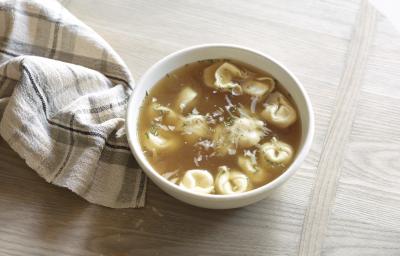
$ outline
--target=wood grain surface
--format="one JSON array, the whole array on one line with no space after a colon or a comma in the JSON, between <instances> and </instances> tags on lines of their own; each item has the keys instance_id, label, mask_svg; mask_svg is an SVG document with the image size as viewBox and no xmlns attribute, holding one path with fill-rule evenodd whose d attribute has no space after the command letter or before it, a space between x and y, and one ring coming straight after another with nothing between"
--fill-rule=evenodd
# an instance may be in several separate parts
<instances>
[{"instance_id":1,"label":"wood grain surface","mask_svg":"<svg viewBox=\"0 0 400 256\"><path fill-rule=\"evenodd\" d=\"M400 35L386 19L378 14L366 1L352 0L288 0L220 1L100 0L62 0L63 5L107 40L126 62L136 79L157 60L176 50L196 44L217 42L239 44L254 48L271 55L287 65L304 84L311 98L316 116L316 137L311 151L298 173L269 198L251 206L233 210L207 210L186 205L167 195L150 182L148 191L146 208L115 210L90 204L65 189L48 184L33 171L0 138L0 255L245 255L400 255Z\"/></svg>"}]
</instances>

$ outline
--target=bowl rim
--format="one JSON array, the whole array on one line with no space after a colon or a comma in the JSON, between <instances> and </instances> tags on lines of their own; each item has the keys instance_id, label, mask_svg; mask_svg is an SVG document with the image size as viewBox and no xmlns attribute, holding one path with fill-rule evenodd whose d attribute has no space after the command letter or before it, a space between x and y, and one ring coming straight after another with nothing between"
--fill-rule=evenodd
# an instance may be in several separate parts
<instances>
[{"instance_id":1,"label":"bowl rim","mask_svg":"<svg viewBox=\"0 0 400 256\"><path fill-rule=\"evenodd\" d=\"M128 102L125 119L125 127L129 146L134 157L144 172L163 190L165 189L157 183L159 182L179 193L185 194L190 197L204 200L221 201L250 198L274 189L280 186L285 182L297 171L307 155L311 147L314 135L315 124L314 121L314 113L310 99L303 85L291 71L284 65L269 55L253 49L235 44L213 43L207 44L194 45L174 52L164 57L152 65L141 77L135 85ZM133 124L130 113L135 108L140 108L143 101L133 102L134 96L137 92L136 87L137 89L144 80L160 66L179 55L190 53L191 51L206 48L234 48L232 49L248 52L258 55L270 61L281 68L295 83L299 90L305 102L306 111L309 115L308 124L308 131L306 131L304 143L296 155L294 160L289 167L282 174L272 181L260 187L242 193L225 195L205 194L199 194L183 188L176 184L169 181L156 171L147 160L142 151L138 135L136 143L132 141L132 133L137 133L137 122ZM138 153L134 143L138 144L139 151ZM182 66L188 63L182 63ZM158 182L154 181L155 178Z\"/></svg>"}]
</instances>

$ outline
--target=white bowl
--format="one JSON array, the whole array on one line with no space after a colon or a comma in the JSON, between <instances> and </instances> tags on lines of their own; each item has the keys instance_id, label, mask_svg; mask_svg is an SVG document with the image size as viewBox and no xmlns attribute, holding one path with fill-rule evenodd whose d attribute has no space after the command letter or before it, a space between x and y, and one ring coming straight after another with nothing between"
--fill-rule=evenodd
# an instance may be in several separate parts
<instances>
[{"instance_id":1,"label":"white bowl","mask_svg":"<svg viewBox=\"0 0 400 256\"><path fill-rule=\"evenodd\" d=\"M186 203L205 208L220 209L225 209L241 207L254 203L267 197L273 190L281 185L291 177L300 166L307 154L311 146L314 132L314 117L312 107L308 96L304 88L294 75L281 64L269 56L254 50L235 45L215 44L209 44L190 47L171 54L154 64L142 77L136 85L128 104L126 120L126 124L127 136L130 147L137 161L149 178L164 191L174 197ZM141 105L146 94L152 87L168 73L189 63L207 59L235 59L251 65L267 72L277 79L292 96L298 108L301 121L301 127L302 131L300 147L293 162L285 172L273 181L261 187L244 193L232 195L222 195L198 194L185 190L163 178L150 164L147 160L140 145L137 130L138 119Z\"/></svg>"}]
</instances>

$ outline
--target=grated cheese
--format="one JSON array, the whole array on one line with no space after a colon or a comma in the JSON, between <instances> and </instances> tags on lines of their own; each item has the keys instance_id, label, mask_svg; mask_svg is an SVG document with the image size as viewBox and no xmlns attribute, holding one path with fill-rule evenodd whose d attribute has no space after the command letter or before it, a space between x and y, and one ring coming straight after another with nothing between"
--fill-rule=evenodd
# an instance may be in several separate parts
<instances>
[{"instance_id":1,"label":"grated cheese","mask_svg":"<svg viewBox=\"0 0 400 256\"><path fill-rule=\"evenodd\" d=\"M169 130L168 126L161 124L157 124L157 126L161 129L165 131L169 131Z\"/></svg>"},{"instance_id":2,"label":"grated cheese","mask_svg":"<svg viewBox=\"0 0 400 256\"><path fill-rule=\"evenodd\" d=\"M208 113L205 115L206 121L208 124L215 124L216 123L216 119L215 121L212 116Z\"/></svg>"},{"instance_id":3,"label":"grated cheese","mask_svg":"<svg viewBox=\"0 0 400 256\"><path fill-rule=\"evenodd\" d=\"M228 150L228 154L231 155L235 155L236 153L236 149L230 148Z\"/></svg>"},{"instance_id":4,"label":"grated cheese","mask_svg":"<svg viewBox=\"0 0 400 256\"><path fill-rule=\"evenodd\" d=\"M163 177L169 180L171 178L177 174L179 170L180 169L176 169L176 170L170 172L166 172L162 174Z\"/></svg>"},{"instance_id":5,"label":"grated cheese","mask_svg":"<svg viewBox=\"0 0 400 256\"><path fill-rule=\"evenodd\" d=\"M257 163L256 152L257 150L256 149L252 151L248 150L244 150L244 156L250 157L249 158L250 160L253 165L256 165Z\"/></svg>"},{"instance_id":6,"label":"grated cheese","mask_svg":"<svg viewBox=\"0 0 400 256\"><path fill-rule=\"evenodd\" d=\"M195 108L193 108L192 113L192 114L197 115L199 114L199 111Z\"/></svg>"},{"instance_id":7,"label":"grated cheese","mask_svg":"<svg viewBox=\"0 0 400 256\"><path fill-rule=\"evenodd\" d=\"M222 111L218 109L218 110L215 111L210 114L214 117L217 117L223 115L223 111Z\"/></svg>"},{"instance_id":8,"label":"grated cheese","mask_svg":"<svg viewBox=\"0 0 400 256\"><path fill-rule=\"evenodd\" d=\"M268 77L258 77L260 78L256 78L255 80L262 81L266 80L270 80L272 78Z\"/></svg>"},{"instance_id":9,"label":"grated cheese","mask_svg":"<svg viewBox=\"0 0 400 256\"><path fill-rule=\"evenodd\" d=\"M234 107L234 106L231 101L227 95L225 95L225 99L227 102L229 107Z\"/></svg>"},{"instance_id":10,"label":"grated cheese","mask_svg":"<svg viewBox=\"0 0 400 256\"><path fill-rule=\"evenodd\" d=\"M194 145L198 146L197 145L202 147L206 150L207 150L214 147L214 144L209 140L203 140L198 142Z\"/></svg>"},{"instance_id":11,"label":"grated cheese","mask_svg":"<svg viewBox=\"0 0 400 256\"><path fill-rule=\"evenodd\" d=\"M256 109L256 106L258 101L258 97L254 96L252 97L251 98L251 104L250 109L252 113L255 113Z\"/></svg>"},{"instance_id":12,"label":"grated cheese","mask_svg":"<svg viewBox=\"0 0 400 256\"><path fill-rule=\"evenodd\" d=\"M194 160L194 164L198 167L199 167L198 160L197 162L197 157L193 157L195 158L192 160Z\"/></svg>"}]
</instances>

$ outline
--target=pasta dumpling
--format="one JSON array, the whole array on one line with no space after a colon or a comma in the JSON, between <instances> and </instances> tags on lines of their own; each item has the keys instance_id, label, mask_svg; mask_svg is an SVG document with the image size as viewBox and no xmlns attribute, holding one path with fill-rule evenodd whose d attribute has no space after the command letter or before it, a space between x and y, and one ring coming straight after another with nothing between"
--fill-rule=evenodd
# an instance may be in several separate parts
<instances>
[{"instance_id":1,"label":"pasta dumpling","mask_svg":"<svg viewBox=\"0 0 400 256\"><path fill-rule=\"evenodd\" d=\"M237 142L239 146L244 148L253 146L257 144L262 138L265 134L265 129L264 124L262 121L249 117L241 117L235 119L233 125L227 128L231 131L231 136L237 136Z\"/></svg>"},{"instance_id":2,"label":"pasta dumpling","mask_svg":"<svg viewBox=\"0 0 400 256\"><path fill-rule=\"evenodd\" d=\"M220 126L215 129L214 138L214 144L216 145L216 149L219 155L234 154L236 153L236 147L246 148L254 146L259 143L266 133L266 129L263 122L257 119L250 117L241 117L233 119L232 124L228 123L225 127Z\"/></svg>"},{"instance_id":3,"label":"pasta dumpling","mask_svg":"<svg viewBox=\"0 0 400 256\"><path fill-rule=\"evenodd\" d=\"M172 134L164 133L160 134L157 130L157 132L151 131L147 131L145 135L145 138L143 142L143 145L145 149L153 153L153 157L155 157L160 153L169 151L170 152L174 151L174 150L178 149L181 144L181 140L176 136Z\"/></svg>"},{"instance_id":4,"label":"pasta dumpling","mask_svg":"<svg viewBox=\"0 0 400 256\"><path fill-rule=\"evenodd\" d=\"M297 118L296 110L292 107L289 101L282 93L278 92L273 92L267 99L264 110L261 112L261 116L269 123L277 127L282 128L287 128L295 122Z\"/></svg>"},{"instance_id":5,"label":"pasta dumpling","mask_svg":"<svg viewBox=\"0 0 400 256\"><path fill-rule=\"evenodd\" d=\"M275 167L286 167L291 162L294 155L294 151L292 146L273 137L270 142L267 142L261 145L259 149L259 155L261 162L264 166Z\"/></svg>"},{"instance_id":6,"label":"pasta dumpling","mask_svg":"<svg viewBox=\"0 0 400 256\"><path fill-rule=\"evenodd\" d=\"M241 193L247 191L249 187L249 181L247 176L241 172L236 170L232 170L230 169L226 166L220 166L218 169L218 173L216 177L215 184L216 191L221 194L228 194Z\"/></svg>"},{"instance_id":7,"label":"pasta dumpling","mask_svg":"<svg viewBox=\"0 0 400 256\"><path fill-rule=\"evenodd\" d=\"M232 64L226 62L221 65L220 63L216 63L206 68L203 73L203 79L205 84L209 87L217 89L221 91L226 91L231 92L235 95L242 95L242 89L241 85L236 80L242 80L245 76L243 72L239 68Z\"/></svg>"},{"instance_id":8,"label":"pasta dumpling","mask_svg":"<svg viewBox=\"0 0 400 256\"><path fill-rule=\"evenodd\" d=\"M183 89L180 92L177 97L176 103L177 109L182 112L186 112L191 110L199 99L199 93L192 88L188 86Z\"/></svg>"},{"instance_id":9,"label":"pasta dumpling","mask_svg":"<svg viewBox=\"0 0 400 256\"><path fill-rule=\"evenodd\" d=\"M249 178L253 184L258 185L259 185L266 182L264 181L270 180L272 179L272 175L265 169L259 167L254 156L254 158L247 156L239 156L237 162L238 165L241 169Z\"/></svg>"},{"instance_id":10,"label":"pasta dumpling","mask_svg":"<svg viewBox=\"0 0 400 256\"><path fill-rule=\"evenodd\" d=\"M275 82L272 78L266 77L265 77L263 81L251 80L244 82L242 88L243 88L243 92L249 95L259 98L261 98L267 95L272 92L275 88Z\"/></svg>"},{"instance_id":11,"label":"pasta dumpling","mask_svg":"<svg viewBox=\"0 0 400 256\"><path fill-rule=\"evenodd\" d=\"M188 170L184 175L180 183L180 186L184 188L192 191L198 193L207 194L211 193L214 189L214 180L212 175L206 170L195 169L191 170Z\"/></svg>"},{"instance_id":12,"label":"pasta dumpling","mask_svg":"<svg viewBox=\"0 0 400 256\"><path fill-rule=\"evenodd\" d=\"M153 119L160 118L160 119L164 124L169 125L175 125L175 124L179 119L179 115L175 111L156 102L153 102L148 109L148 113L150 118Z\"/></svg>"},{"instance_id":13,"label":"pasta dumpling","mask_svg":"<svg viewBox=\"0 0 400 256\"><path fill-rule=\"evenodd\" d=\"M209 129L205 116L198 114L189 114L189 115L180 119L177 129L182 132L182 134L188 141L192 142L200 138L204 138L208 137Z\"/></svg>"}]
</instances>

